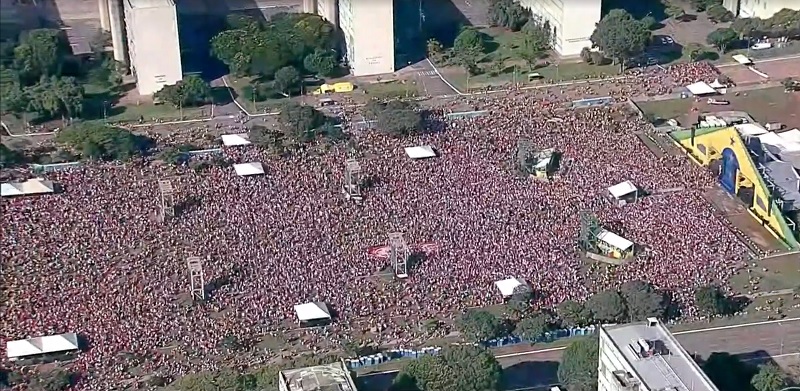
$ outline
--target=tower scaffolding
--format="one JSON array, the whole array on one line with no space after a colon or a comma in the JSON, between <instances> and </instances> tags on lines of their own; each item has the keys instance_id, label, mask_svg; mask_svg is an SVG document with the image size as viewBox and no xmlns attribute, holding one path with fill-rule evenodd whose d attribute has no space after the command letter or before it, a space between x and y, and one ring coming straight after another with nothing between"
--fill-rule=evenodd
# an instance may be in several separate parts
<instances>
[{"instance_id":1,"label":"tower scaffolding","mask_svg":"<svg viewBox=\"0 0 800 391\"><path fill-rule=\"evenodd\" d=\"M190 292L193 299L200 300L205 300L205 283L202 259L199 257L194 256L187 258L187 263L190 279Z\"/></svg>"},{"instance_id":2,"label":"tower scaffolding","mask_svg":"<svg viewBox=\"0 0 800 391\"><path fill-rule=\"evenodd\" d=\"M345 166L345 171L344 182L342 188L343 193L348 200L352 200L359 202L363 199L361 191L361 167L355 158L347 158Z\"/></svg>"},{"instance_id":3,"label":"tower scaffolding","mask_svg":"<svg viewBox=\"0 0 800 391\"><path fill-rule=\"evenodd\" d=\"M162 222L167 220L167 218L171 218L175 217L175 212L174 189L171 180L167 179L163 179L158 181L158 186L160 191L161 197L161 210L160 217Z\"/></svg>"},{"instance_id":4,"label":"tower scaffolding","mask_svg":"<svg viewBox=\"0 0 800 391\"><path fill-rule=\"evenodd\" d=\"M395 272L396 277L401 278L408 278L408 262L411 255L411 251L405 241L402 233L396 233L389 233L390 260Z\"/></svg>"},{"instance_id":5,"label":"tower scaffolding","mask_svg":"<svg viewBox=\"0 0 800 391\"><path fill-rule=\"evenodd\" d=\"M518 140L516 159L517 161L518 167L521 171L526 172L530 172L530 167L528 167L528 160L531 156L533 152L533 145L532 141L528 138L523 137Z\"/></svg>"}]
</instances>

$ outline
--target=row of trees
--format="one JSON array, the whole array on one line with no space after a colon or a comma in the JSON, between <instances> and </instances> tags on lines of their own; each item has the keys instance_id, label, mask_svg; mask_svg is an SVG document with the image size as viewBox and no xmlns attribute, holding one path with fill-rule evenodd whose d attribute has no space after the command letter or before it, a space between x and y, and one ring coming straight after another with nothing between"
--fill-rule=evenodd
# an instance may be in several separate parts
<instances>
[{"instance_id":1,"label":"row of trees","mask_svg":"<svg viewBox=\"0 0 800 391\"><path fill-rule=\"evenodd\" d=\"M408 102L396 100L392 100L387 102L376 101L372 101L367 104L364 109L364 113L369 120L376 121L378 129L390 135L401 136L407 135L422 130L423 126L423 118L420 110L415 104Z\"/></svg>"},{"instance_id":2,"label":"row of trees","mask_svg":"<svg viewBox=\"0 0 800 391\"><path fill-rule=\"evenodd\" d=\"M505 311L509 318L501 319L485 310L471 310L462 315L457 322L457 327L468 342L479 342L504 337L510 334L528 340L536 340L542 338L546 332L561 328L579 327L597 324L624 323L641 320L651 317L664 318L672 318L678 316L668 294L658 291L653 285L640 281L631 281L618 288L599 292L593 295L585 302L568 301L560 304L554 311L534 308L536 293L525 290L514 293L506 304ZM718 286L702 286L695 291L695 302L702 313L708 316L716 316L734 314L738 309L733 300L725 295Z\"/></svg>"},{"instance_id":3,"label":"row of trees","mask_svg":"<svg viewBox=\"0 0 800 391\"><path fill-rule=\"evenodd\" d=\"M188 75L173 85L169 85L165 86L154 95L155 98L171 104L177 108L196 106L202 106L212 101L212 90L210 84L197 75Z\"/></svg>"},{"instance_id":4,"label":"row of trees","mask_svg":"<svg viewBox=\"0 0 800 391\"><path fill-rule=\"evenodd\" d=\"M732 22L730 28L737 33L740 39L748 38L775 37L783 37L800 35L800 10L782 9L768 19L752 18L738 18Z\"/></svg>"}]
</instances>

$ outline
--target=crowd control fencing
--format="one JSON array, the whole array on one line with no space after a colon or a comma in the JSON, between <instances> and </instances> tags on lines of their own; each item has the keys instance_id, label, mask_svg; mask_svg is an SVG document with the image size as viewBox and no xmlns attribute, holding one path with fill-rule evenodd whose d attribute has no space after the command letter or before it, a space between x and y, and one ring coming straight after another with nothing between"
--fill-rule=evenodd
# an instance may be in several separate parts
<instances>
[{"instance_id":1,"label":"crowd control fencing","mask_svg":"<svg viewBox=\"0 0 800 391\"><path fill-rule=\"evenodd\" d=\"M416 359L428 355L438 355L442 349L441 347L426 347L419 349L390 349L383 352L351 359L344 359L345 363L350 370L354 370L382 364L393 360L404 359ZM516 345L525 343L529 344L534 343L543 343L552 342L559 339L591 335L594 335L597 331L595 326L588 326L588 327L564 329L546 332L544 336L535 340L530 340L514 336L510 336L502 338L490 340L480 344L488 348L496 348Z\"/></svg>"},{"instance_id":2,"label":"crowd control fencing","mask_svg":"<svg viewBox=\"0 0 800 391\"><path fill-rule=\"evenodd\" d=\"M183 152L185 154L189 156L203 156L208 155L221 154L223 149L219 148L211 148L213 149L194 150Z\"/></svg>"},{"instance_id":3,"label":"crowd control fencing","mask_svg":"<svg viewBox=\"0 0 800 391\"><path fill-rule=\"evenodd\" d=\"M84 164L81 162L67 162L65 163L39 164L31 164L30 167L33 172L37 174L54 172L63 171L82 166Z\"/></svg>"},{"instance_id":4,"label":"crowd control fencing","mask_svg":"<svg viewBox=\"0 0 800 391\"><path fill-rule=\"evenodd\" d=\"M572 101L572 108L584 108L593 107L606 106L610 105L614 103L614 98L609 96L605 97L589 98Z\"/></svg>"},{"instance_id":5,"label":"crowd control fencing","mask_svg":"<svg viewBox=\"0 0 800 391\"><path fill-rule=\"evenodd\" d=\"M481 110L477 111L454 112L445 115L447 119L451 119L472 118L479 117L488 115L490 113L485 110Z\"/></svg>"}]
</instances>

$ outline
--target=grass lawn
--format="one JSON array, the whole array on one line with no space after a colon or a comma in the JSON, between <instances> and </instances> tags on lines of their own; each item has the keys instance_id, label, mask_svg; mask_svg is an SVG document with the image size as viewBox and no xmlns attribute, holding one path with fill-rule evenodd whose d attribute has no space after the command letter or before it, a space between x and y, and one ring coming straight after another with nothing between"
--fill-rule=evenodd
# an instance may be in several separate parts
<instances>
[{"instance_id":1,"label":"grass lawn","mask_svg":"<svg viewBox=\"0 0 800 391\"><path fill-rule=\"evenodd\" d=\"M258 114L272 112L276 111L279 106L290 100L290 98L270 99L263 101L249 101L244 98L243 89L251 83L254 78L250 77L236 77L228 74L227 79L230 87L234 89L237 102L241 105L251 114Z\"/></svg>"},{"instance_id":2,"label":"grass lawn","mask_svg":"<svg viewBox=\"0 0 800 391\"><path fill-rule=\"evenodd\" d=\"M373 83L363 83L357 85L357 92L366 93L367 96L382 99L416 97L418 93L416 82L410 81L405 81L393 80L393 81Z\"/></svg>"},{"instance_id":3,"label":"grass lawn","mask_svg":"<svg viewBox=\"0 0 800 391\"><path fill-rule=\"evenodd\" d=\"M796 256L789 256L769 258L755 262L755 266L748 266L748 268L741 271L731 280L732 287L739 292L746 294L748 293L767 292L788 289L794 289L800 287L800 264L797 260Z\"/></svg>"},{"instance_id":4,"label":"grass lawn","mask_svg":"<svg viewBox=\"0 0 800 391\"><path fill-rule=\"evenodd\" d=\"M684 116L688 113L692 106L693 99L673 99L671 100L650 101L636 102L637 106L642 110L646 118L654 118L669 119Z\"/></svg>"},{"instance_id":5,"label":"grass lawn","mask_svg":"<svg viewBox=\"0 0 800 391\"><path fill-rule=\"evenodd\" d=\"M87 119L101 119L105 118L110 122L137 122L141 117L147 122L157 119L163 121L172 121L176 120L206 118L211 115L211 106L197 107L177 108L169 104L153 104L150 99L134 102L119 103L121 99L104 87L91 84L85 84L85 91L87 98L86 110Z\"/></svg>"}]
</instances>

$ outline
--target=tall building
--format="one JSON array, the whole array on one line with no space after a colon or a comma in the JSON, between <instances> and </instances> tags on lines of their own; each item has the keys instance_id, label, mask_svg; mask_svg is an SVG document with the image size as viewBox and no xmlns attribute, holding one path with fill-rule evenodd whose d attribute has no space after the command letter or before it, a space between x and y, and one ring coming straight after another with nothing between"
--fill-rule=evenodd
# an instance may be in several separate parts
<instances>
[{"instance_id":1,"label":"tall building","mask_svg":"<svg viewBox=\"0 0 800 391\"><path fill-rule=\"evenodd\" d=\"M166 85L172 85L183 79L183 75L178 31L176 7L173 0L123 0L124 17L127 40L127 48L131 72L136 77L138 92L142 95L151 95L158 91ZM114 22L113 11L111 11L112 41L114 33ZM115 41L115 51L117 45Z\"/></svg>"},{"instance_id":2,"label":"tall building","mask_svg":"<svg viewBox=\"0 0 800 391\"><path fill-rule=\"evenodd\" d=\"M764 19L769 18L782 9L788 8L786 9L800 10L800 1L796 0L727 0L724 5L728 5L728 3L735 4L737 9L738 10L732 10L729 6L728 8L731 12L740 17L748 18L752 18L756 17Z\"/></svg>"},{"instance_id":3,"label":"tall building","mask_svg":"<svg viewBox=\"0 0 800 391\"><path fill-rule=\"evenodd\" d=\"M666 327L657 318L648 318L646 322L635 323L614 327L599 327L599 348L598 391L719 391Z\"/></svg>"},{"instance_id":4,"label":"tall building","mask_svg":"<svg viewBox=\"0 0 800 391\"><path fill-rule=\"evenodd\" d=\"M338 0L338 22L344 37L346 58L349 64L351 72L354 76L361 76L374 75L394 72L395 68L394 6L394 0Z\"/></svg>"},{"instance_id":5,"label":"tall building","mask_svg":"<svg viewBox=\"0 0 800 391\"><path fill-rule=\"evenodd\" d=\"M601 6L602 0L519 0L520 5L529 9L534 14L549 22L553 29L554 37L554 50L563 56L578 56L583 48L592 46L590 39L596 24L601 18Z\"/></svg>"}]
</instances>

